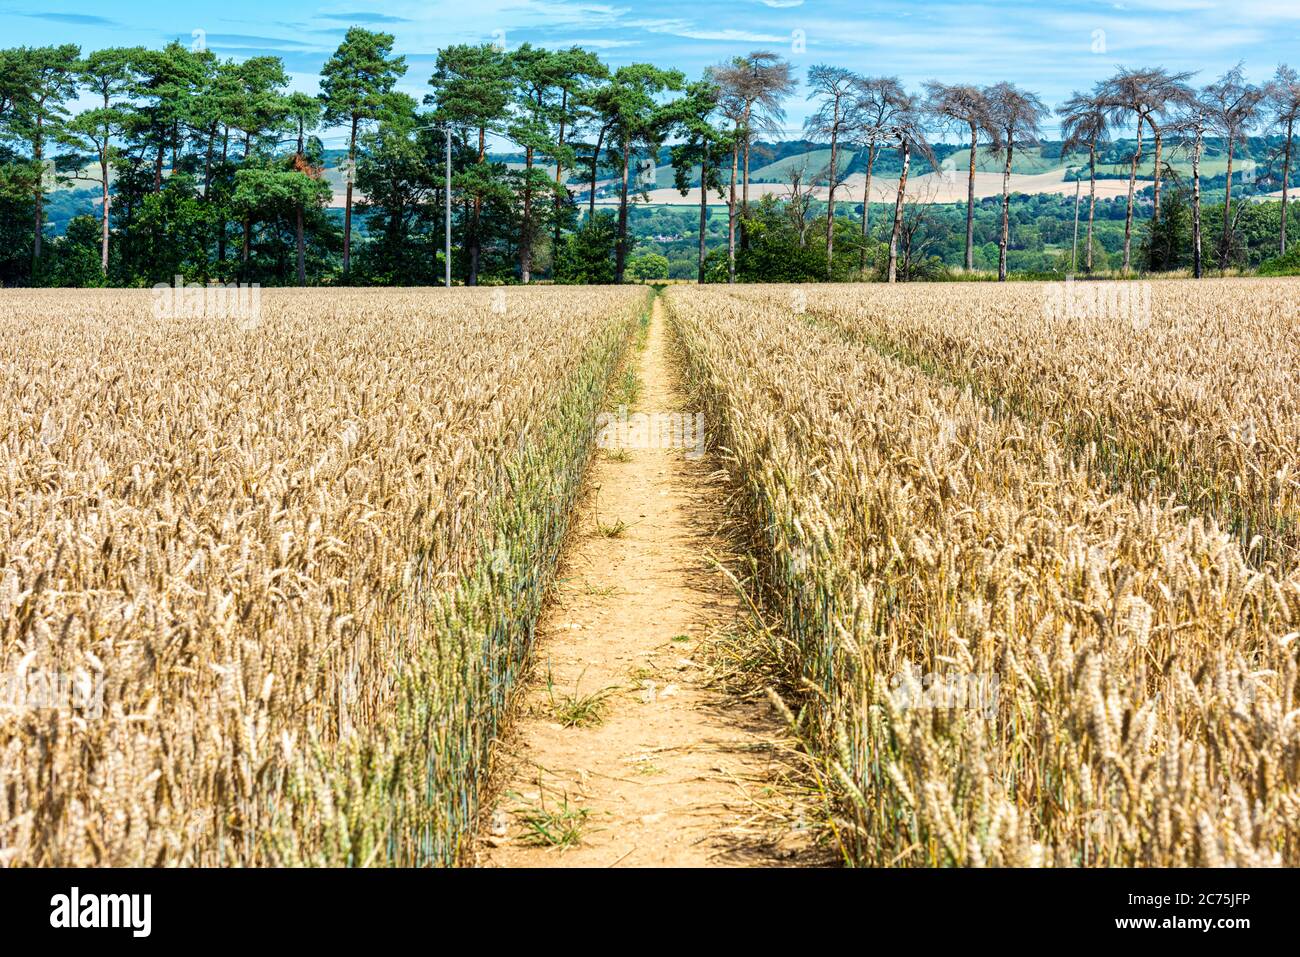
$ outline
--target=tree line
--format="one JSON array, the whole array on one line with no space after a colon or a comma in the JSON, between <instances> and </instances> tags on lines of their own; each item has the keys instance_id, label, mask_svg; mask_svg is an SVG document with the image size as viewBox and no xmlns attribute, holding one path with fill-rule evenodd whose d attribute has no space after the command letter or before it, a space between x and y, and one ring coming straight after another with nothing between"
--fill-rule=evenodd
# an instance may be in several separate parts
<instances>
[{"instance_id":1,"label":"tree line","mask_svg":"<svg viewBox=\"0 0 1300 957\"><path fill-rule=\"evenodd\" d=\"M983 86L932 81L910 91L898 80L818 63L803 78L813 108L804 135L829 147L829 163L812 175L795 170L781 206L751 197L752 162L763 137L782 133L787 104L800 88L793 65L771 51L756 51L708 69L696 80L646 62L611 68L590 50L462 44L441 49L421 100L396 88L409 69L391 34L353 27L322 67L318 96L292 91L281 59L261 55L238 61L180 44L82 51L74 44L0 50L0 280L6 284L133 285L163 280L372 283L433 283L442 272L439 225L447 212L454 218L453 270L460 281L623 282L634 244L628 212L666 150L681 194L699 187L698 280L737 281L739 264L796 258L821 278L914 278L913 240L927 218L909 207L907 184L917 162L937 170L936 137L955 135L968 146L964 268L974 269L977 160L990 155L1002 166L997 278L1008 278L1013 162L1017 153L1039 147L1050 110L1037 94L1007 82ZM1064 153L1087 155L1088 187L1083 270L1092 272L1099 155L1122 141L1129 167L1121 271L1133 271L1139 170L1149 153L1154 168L1146 241L1189 246L1194 274L1203 275L1207 240L1217 264L1232 262L1243 203L1232 204L1235 153L1255 131L1272 131L1285 212L1300 108L1300 77L1284 64L1263 87L1249 84L1240 65L1200 88L1189 73L1124 68L1059 106ZM1226 193L1216 234L1206 239L1199 163L1212 139L1227 153ZM97 217L77 216L57 241L48 238L49 208L60 201L58 185L95 184ZM1161 218L1174 153L1191 159L1189 238ZM885 154L899 180L890 215L872 231L871 183ZM323 134L343 130L341 198L329 180ZM725 247L709 250L711 194L726 208ZM853 157L865 180L860 198L848 195L845 157ZM488 147L510 142L516 162L504 163ZM1279 216L1278 251L1287 254L1287 214ZM611 193L614 212L596 208Z\"/></svg>"}]
</instances>

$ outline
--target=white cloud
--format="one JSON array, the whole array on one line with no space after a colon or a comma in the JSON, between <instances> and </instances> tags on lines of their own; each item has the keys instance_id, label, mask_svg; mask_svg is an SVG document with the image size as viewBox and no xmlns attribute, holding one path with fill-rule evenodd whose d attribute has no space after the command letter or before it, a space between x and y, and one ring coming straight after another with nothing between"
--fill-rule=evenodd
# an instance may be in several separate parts
<instances>
[{"instance_id":1,"label":"white cloud","mask_svg":"<svg viewBox=\"0 0 1300 957\"><path fill-rule=\"evenodd\" d=\"M789 42L789 35L766 34L730 28L722 29L701 29L691 21L680 19L661 19L628 22L625 27L643 29L651 33L664 34L698 40L780 44Z\"/></svg>"}]
</instances>

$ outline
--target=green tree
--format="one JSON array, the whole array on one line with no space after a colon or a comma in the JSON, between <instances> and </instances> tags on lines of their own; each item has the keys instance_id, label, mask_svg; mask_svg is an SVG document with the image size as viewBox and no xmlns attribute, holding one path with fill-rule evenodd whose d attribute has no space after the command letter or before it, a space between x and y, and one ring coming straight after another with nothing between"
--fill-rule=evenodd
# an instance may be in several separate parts
<instances>
[{"instance_id":1,"label":"green tree","mask_svg":"<svg viewBox=\"0 0 1300 957\"><path fill-rule=\"evenodd\" d=\"M130 114L130 104L127 99L135 81L134 66L142 54L138 48L110 48L92 52L79 65L78 76L81 86L94 96L98 105L74 116L65 126L65 140L75 148L92 153L99 167L101 194L101 224L100 251L101 275L107 277L109 268L110 218L112 197L110 191L110 168L115 152L114 142L126 132Z\"/></svg>"},{"instance_id":2,"label":"green tree","mask_svg":"<svg viewBox=\"0 0 1300 957\"><path fill-rule=\"evenodd\" d=\"M16 92L12 107L13 115L10 126L29 147L31 157L34 206L34 220L32 258L34 271L41 256L44 224L43 206L45 192L51 177L46 165L46 146L60 138L69 114L64 105L76 95L80 48L72 44L35 48L24 48L11 57L22 85Z\"/></svg>"},{"instance_id":3,"label":"green tree","mask_svg":"<svg viewBox=\"0 0 1300 957\"><path fill-rule=\"evenodd\" d=\"M1187 198L1187 190L1175 179L1173 188L1166 192L1163 215L1158 219L1153 219L1144 238L1141 250L1146 269L1152 272L1170 271L1184 266L1190 246L1191 224L1191 210Z\"/></svg>"},{"instance_id":4,"label":"green tree","mask_svg":"<svg viewBox=\"0 0 1300 957\"><path fill-rule=\"evenodd\" d=\"M616 219L613 213L603 210L584 221L581 227L565 236L555 255L554 275L556 282L564 284L609 284L615 282L614 254L618 239Z\"/></svg>"},{"instance_id":5,"label":"green tree","mask_svg":"<svg viewBox=\"0 0 1300 957\"><path fill-rule=\"evenodd\" d=\"M192 126L201 121L200 110L209 73L215 69L215 56L209 51L193 51L174 40L161 50L140 50L134 71L137 79L133 95L142 101L135 111L136 136L154 155L154 192L161 191L166 152L171 150L171 172L179 170L183 126Z\"/></svg>"},{"instance_id":6,"label":"green tree","mask_svg":"<svg viewBox=\"0 0 1300 957\"><path fill-rule=\"evenodd\" d=\"M349 130L342 263L344 282L349 277L350 266L353 187L355 176L357 138L363 126L382 117L391 105L390 95L395 84L406 72L405 57L391 55L395 38L390 34L351 27L341 44L323 67L320 96L323 106L323 121L328 125L346 125Z\"/></svg>"},{"instance_id":7,"label":"green tree","mask_svg":"<svg viewBox=\"0 0 1300 957\"><path fill-rule=\"evenodd\" d=\"M358 182L367 197L367 209L371 210L372 234L377 237L367 249L365 274L368 281L381 281L407 285L431 283L435 277L437 241L435 226L436 201L441 184L438 163L442 152L440 138L425 130L423 135L414 135L421 119L415 112L415 102L411 101L408 108L395 114L363 140L362 158L358 170Z\"/></svg>"},{"instance_id":8,"label":"green tree","mask_svg":"<svg viewBox=\"0 0 1300 957\"><path fill-rule=\"evenodd\" d=\"M595 98L595 105L609 125L614 155L620 171L620 192L615 267L615 282L622 282L630 244L628 238L628 214L630 175L634 151L644 149L654 154L673 123L675 113L671 104L660 104L658 96L666 91L680 90L685 82L683 74L676 70L663 70L648 63L636 63L617 69L610 82L600 89Z\"/></svg>"},{"instance_id":9,"label":"green tree","mask_svg":"<svg viewBox=\"0 0 1300 957\"><path fill-rule=\"evenodd\" d=\"M288 123L289 105L283 93L288 84L288 76L279 56L256 56L239 63L234 72L236 84L233 98L229 104L230 109L229 126L243 134L243 163L247 166L255 161L254 156L268 148L274 150L275 142L263 144L262 139L269 134L272 138ZM252 240L252 215L256 208L238 200L234 204L246 213L242 217L241 270L247 272ZM234 192L240 193L237 184Z\"/></svg>"},{"instance_id":10,"label":"green tree","mask_svg":"<svg viewBox=\"0 0 1300 957\"><path fill-rule=\"evenodd\" d=\"M319 125L322 111L320 101L304 93L294 92L285 100L286 118L296 127L296 148L292 163L294 170L316 180L321 180L322 168L319 162L308 156L306 134ZM298 285L306 285L304 224L306 204L299 203L295 212L296 273ZM328 202L330 190L324 190L324 201Z\"/></svg>"},{"instance_id":11,"label":"green tree","mask_svg":"<svg viewBox=\"0 0 1300 957\"><path fill-rule=\"evenodd\" d=\"M717 190L720 199L724 198L720 168L731 150L731 135L712 123L711 118L717 110L721 92L720 88L706 76L704 80L690 85L679 100L675 118L682 140L670 153L675 175L675 186L684 197L692 186L692 169L698 166L700 193L697 270L697 282L704 283L707 254L708 190Z\"/></svg>"},{"instance_id":12,"label":"green tree","mask_svg":"<svg viewBox=\"0 0 1300 957\"><path fill-rule=\"evenodd\" d=\"M564 172L575 167L579 159L574 141L584 123L591 117L584 103L586 94L598 83L609 78L609 69L595 54L575 46L568 49L552 53L554 82L560 92L560 101L549 112L549 119L554 129L554 141L550 149L555 163L555 204L553 218L553 243L555 248L559 248L564 218L564 211L573 200L565 184Z\"/></svg>"},{"instance_id":13,"label":"green tree","mask_svg":"<svg viewBox=\"0 0 1300 957\"><path fill-rule=\"evenodd\" d=\"M254 222L280 220L294 222L298 239L296 261L298 285L305 285L304 249L302 241L304 209L321 209L328 201L332 192L326 182L294 167L296 155L286 160L270 161L263 165L247 165L236 172L232 206L249 227L247 235L251 236L251 226ZM245 242L245 278L251 278L248 260L250 240Z\"/></svg>"},{"instance_id":14,"label":"green tree","mask_svg":"<svg viewBox=\"0 0 1300 957\"><path fill-rule=\"evenodd\" d=\"M641 255L629 258L626 269L627 273L633 280L640 281L660 280L669 278L669 261L666 256L659 253L646 253Z\"/></svg>"},{"instance_id":15,"label":"green tree","mask_svg":"<svg viewBox=\"0 0 1300 957\"><path fill-rule=\"evenodd\" d=\"M490 44L452 46L439 51L434 73L428 82L434 92L426 96L424 102L434 107L433 120L459 130L465 143L470 132L478 135L473 164L457 174L453 186L468 204L465 247L468 258L467 281L470 286L478 283L482 257L484 233L482 218L485 204L500 200L509 191L504 179L505 168L489 162L487 154L488 134L503 132L513 91L512 65L509 56L502 50Z\"/></svg>"}]
</instances>

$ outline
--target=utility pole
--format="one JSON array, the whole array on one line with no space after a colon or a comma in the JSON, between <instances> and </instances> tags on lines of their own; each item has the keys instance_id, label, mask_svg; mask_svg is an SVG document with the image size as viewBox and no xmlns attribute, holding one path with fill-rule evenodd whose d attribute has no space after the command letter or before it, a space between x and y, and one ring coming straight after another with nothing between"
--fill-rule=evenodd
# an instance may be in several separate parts
<instances>
[{"instance_id":1,"label":"utility pole","mask_svg":"<svg viewBox=\"0 0 1300 957\"><path fill-rule=\"evenodd\" d=\"M451 288L451 169L452 165L451 142L451 129L449 125L443 127L445 142L445 189L444 193L445 237L444 261L445 269L445 288Z\"/></svg>"},{"instance_id":2,"label":"utility pole","mask_svg":"<svg viewBox=\"0 0 1300 957\"><path fill-rule=\"evenodd\" d=\"M444 287L451 288L451 182L452 154L451 143L452 129L450 125L427 124L416 128L413 132L429 129L436 129L443 133L445 142L445 178L444 201L444 224L445 228L444 249Z\"/></svg>"}]
</instances>

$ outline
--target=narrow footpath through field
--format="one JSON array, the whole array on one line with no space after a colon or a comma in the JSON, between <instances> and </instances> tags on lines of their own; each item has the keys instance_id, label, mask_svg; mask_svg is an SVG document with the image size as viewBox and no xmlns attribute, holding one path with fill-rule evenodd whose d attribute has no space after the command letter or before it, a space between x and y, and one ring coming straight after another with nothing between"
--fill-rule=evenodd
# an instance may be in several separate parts
<instances>
[{"instance_id":1,"label":"narrow footpath through field","mask_svg":"<svg viewBox=\"0 0 1300 957\"><path fill-rule=\"evenodd\" d=\"M557 586L540 622L532 672L511 728L494 755L494 805L486 813L476 849L476 863L487 866L622 866L791 865L817 860L806 826L809 816L790 777L791 745L780 719L764 698L744 700L706 685L708 641L738 623L738 598L708 556L726 550L721 531L725 485L711 457L689 457L680 449L637 448L624 452L598 451L559 571ZM650 413L683 411L685 402L672 340L657 298L643 348L631 354L641 385L634 409Z\"/></svg>"}]
</instances>

